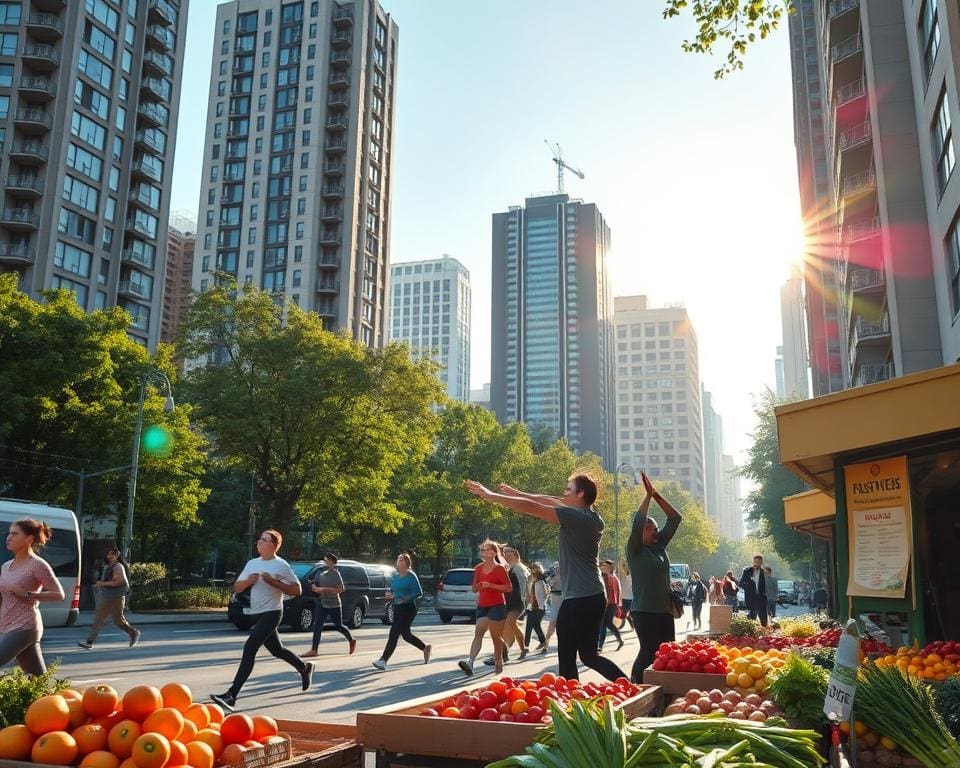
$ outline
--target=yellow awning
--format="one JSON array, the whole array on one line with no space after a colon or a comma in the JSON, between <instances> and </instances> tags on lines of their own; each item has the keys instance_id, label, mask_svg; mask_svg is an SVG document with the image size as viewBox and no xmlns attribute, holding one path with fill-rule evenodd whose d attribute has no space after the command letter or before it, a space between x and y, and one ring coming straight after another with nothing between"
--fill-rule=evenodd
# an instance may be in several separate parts
<instances>
[{"instance_id":1,"label":"yellow awning","mask_svg":"<svg viewBox=\"0 0 960 768\"><path fill-rule=\"evenodd\" d=\"M784 505L785 521L788 526L798 531L814 535L823 538L832 538L834 522L836 515L836 503L834 499L823 492L818 490L812 490L783 498Z\"/></svg>"}]
</instances>

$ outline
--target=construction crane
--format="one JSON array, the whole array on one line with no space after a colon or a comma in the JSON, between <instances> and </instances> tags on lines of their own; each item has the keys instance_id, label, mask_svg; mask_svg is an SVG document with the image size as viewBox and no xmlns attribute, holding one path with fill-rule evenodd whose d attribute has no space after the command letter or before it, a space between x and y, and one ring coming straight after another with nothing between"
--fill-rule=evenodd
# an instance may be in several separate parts
<instances>
[{"instance_id":1,"label":"construction crane","mask_svg":"<svg viewBox=\"0 0 960 768\"><path fill-rule=\"evenodd\" d=\"M564 160L562 154L562 150L559 144L552 144L545 138L545 143L551 151L553 155L553 161L557 166L557 193L561 195L564 191L564 170L566 169L583 180L585 176L582 171L567 164Z\"/></svg>"}]
</instances>

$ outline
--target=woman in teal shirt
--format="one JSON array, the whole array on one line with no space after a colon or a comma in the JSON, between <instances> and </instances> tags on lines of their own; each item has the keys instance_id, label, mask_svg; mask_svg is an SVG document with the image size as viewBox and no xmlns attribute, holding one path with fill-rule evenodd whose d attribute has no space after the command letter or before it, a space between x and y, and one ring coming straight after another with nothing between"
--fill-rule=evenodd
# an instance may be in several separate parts
<instances>
[{"instance_id":1,"label":"woman in teal shirt","mask_svg":"<svg viewBox=\"0 0 960 768\"><path fill-rule=\"evenodd\" d=\"M418 577L411 567L411 557L406 553L401 553L396 560L397 573L391 578L391 589L386 598L393 600L393 619L387 643L381 658L373 662L373 666L381 670L386 669L387 663L394 651L400 637L423 652L424 663L429 662L432 648L430 644L425 644L411 632L411 626L417 614L417 600L423 593Z\"/></svg>"}]
</instances>

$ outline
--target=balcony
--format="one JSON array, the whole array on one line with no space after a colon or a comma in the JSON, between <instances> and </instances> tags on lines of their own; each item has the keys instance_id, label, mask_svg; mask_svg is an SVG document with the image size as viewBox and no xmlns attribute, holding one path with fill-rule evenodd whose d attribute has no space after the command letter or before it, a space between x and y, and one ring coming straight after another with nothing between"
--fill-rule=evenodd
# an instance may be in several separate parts
<instances>
[{"instance_id":1,"label":"balcony","mask_svg":"<svg viewBox=\"0 0 960 768\"><path fill-rule=\"evenodd\" d=\"M332 176L343 176L346 170L346 164L343 162L329 162L329 161L324 164L323 171L324 174Z\"/></svg>"},{"instance_id":2,"label":"balcony","mask_svg":"<svg viewBox=\"0 0 960 768\"><path fill-rule=\"evenodd\" d=\"M847 198L876 189L876 177L874 169L871 169L845 178L842 183L842 197Z\"/></svg>"},{"instance_id":3,"label":"balcony","mask_svg":"<svg viewBox=\"0 0 960 768\"><path fill-rule=\"evenodd\" d=\"M44 187L43 178L32 174L21 174L17 175L12 175L7 177L5 186L10 193L17 197L26 198L38 198L42 196Z\"/></svg>"},{"instance_id":4,"label":"balcony","mask_svg":"<svg viewBox=\"0 0 960 768\"><path fill-rule=\"evenodd\" d=\"M853 221L844 224L842 231L842 239L844 244L848 244L876 236L880 234L880 221L879 217L873 217L865 220Z\"/></svg>"},{"instance_id":5,"label":"balcony","mask_svg":"<svg viewBox=\"0 0 960 768\"><path fill-rule=\"evenodd\" d=\"M162 181L162 172L150 162L143 159L135 157L131 167L131 174L154 181L158 183Z\"/></svg>"},{"instance_id":6,"label":"balcony","mask_svg":"<svg viewBox=\"0 0 960 768\"><path fill-rule=\"evenodd\" d=\"M45 110L30 108L16 110L14 117L14 123L23 133L37 135L45 133L50 130L52 122L51 117Z\"/></svg>"},{"instance_id":7,"label":"balcony","mask_svg":"<svg viewBox=\"0 0 960 768\"><path fill-rule=\"evenodd\" d=\"M332 154L338 154L346 152L347 146L346 141L342 139L336 139L332 138L327 140L324 146L325 151Z\"/></svg>"},{"instance_id":8,"label":"balcony","mask_svg":"<svg viewBox=\"0 0 960 768\"><path fill-rule=\"evenodd\" d=\"M158 211L158 206L154 203L156 196L154 190L150 185L139 183L131 187L128 197L129 202L154 211Z\"/></svg>"},{"instance_id":9,"label":"balcony","mask_svg":"<svg viewBox=\"0 0 960 768\"><path fill-rule=\"evenodd\" d=\"M147 96L156 101L169 101L171 87L169 82L161 79L147 77L141 80L140 87L141 91Z\"/></svg>"},{"instance_id":10,"label":"balcony","mask_svg":"<svg viewBox=\"0 0 960 768\"><path fill-rule=\"evenodd\" d=\"M859 7L859 0L830 0L828 11L828 19L832 21L839 16L852 10Z\"/></svg>"},{"instance_id":11,"label":"balcony","mask_svg":"<svg viewBox=\"0 0 960 768\"><path fill-rule=\"evenodd\" d=\"M845 60L854 55L862 52L862 41L859 32L837 44L831 50L831 63L835 65Z\"/></svg>"},{"instance_id":12,"label":"balcony","mask_svg":"<svg viewBox=\"0 0 960 768\"><path fill-rule=\"evenodd\" d=\"M840 151L851 149L866 143L872 140L872 127L870 119L853 126L842 131L839 138L838 145Z\"/></svg>"},{"instance_id":13,"label":"balcony","mask_svg":"<svg viewBox=\"0 0 960 768\"><path fill-rule=\"evenodd\" d=\"M165 55L152 51L147 51L143 57L143 68L145 73L149 72L153 74L168 77L172 75L173 69L173 63L171 58Z\"/></svg>"},{"instance_id":14,"label":"balcony","mask_svg":"<svg viewBox=\"0 0 960 768\"><path fill-rule=\"evenodd\" d=\"M135 133L134 142L137 147L154 153L161 154L165 153L165 147L164 142L158 140L156 136L143 130L140 130Z\"/></svg>"},{"instance_id":15,"label":"balcony","mask_svg":"<svg viewBox=\"0 0 960 768\"><path fill-rule=\"evenodd\" d=\"M329 115L326 122L326 127L331 130L346 130L348 126L348 115L345 113L338 113Z\"/></svg>"},{"instance_id":16,"label":"balcony","mask_svg":"<svg viewBox=\"0 0 960 768\"><path fill-rule=\"evenodd\" d=\"M22 61L33 69L40 71L51 71L59 67L60 55L54 46L46 44L39 44L25 43L21 53Z\"/></svg>"},{"instance_id":17,"label":"balcony","mask_svg":"<svg viewBox=\"0 0 960 768\"><path fill-rule=\"evenodd\" d=\"M322 188L321 195L326 199L342 199L344 195L344 185L326 185Z\"/></svg>"},{"instance_id":18,"label":"balcony","mask_svg":"<svg viewBox=\"0 0 960 768\"><path fill-rule=\"evenodd\" d=\"M332 246L339 246L341 243L341 236L339 230L335 229L325 229L321 232L320 239L321 245Z\"/></svg>"},{"instance_id":19,"label":"balcony","mask_svg":"<svg viewBox=\"0 0 960 768\"><path fill-rule=\"evenodd\" d=\"M353 23L353 9L350 7L342 7L336 9L333 16L333 21L334 27L340 29L349 28Z\"/></svg>"},{"instance_id":20,"label":"balcony","mask_svg":"<svg viewBox=\"0 0 960 768\"><path fill-rule=\"evenodd\" d=\"M853 269L850 274L851 286L852 291L857 292L864 292L885 286L885 275L883 269L875 269L858 267Z\"/></svg>"},{"instance_id":21,"label":"balcony","mask_svg":"<svg viewBox=\"0 0 960 768\"><path fill-rule=\"evenodd\" d=\"M859 28L859 0L830 0L827 11L826 34L827 38L826 42L829 46L831 40L842 40L857 32Z\"/></svg>"},{"instance_id":22,"label":"balcony","mask_svg":"<svg viewBox=\"0 0 960 768\"><path fill-rule=\"evenodd\" d=\"M37 230L39 226L39 216L32 211L34 210L27 208L4 208L0 214L0 224L8 229L18 231L28 231Z\"/></svg>"},{"instance_id":23,"label":"balcony","mask_svg":"<svg viewBox=\"0 0 960 768\"><path fill-rule=\"evenodd\" d=\"M328 81L331 88L335 89L348 88L351 82L350 75L348 70L333 70L330 74Z\"/></svg>"},{"instance_id":24,"label":"balcony","mask_svg":"<svg viewBox=\"0 0 960 768\"><path fill-rule=\"evenodd\" d=\"M140 284L129 280L119 281L117 292L119 296L149 300L150 298L149 292Z\"/></svg>"},{"instance_id":25,"label":"balcony","mask_svg":"<svg viewBox=\"0 0 960 768\"><path fill-rule=\"evenodd\" d=\"M67 0L32 0L32 6L42 11L51 12L55 14L59 13L67 7Z\"/></svg>"},{"instance_id":26,"label":"balcony","mask_svg":"<svg viewBox=\"0 0 960 768\"><path fill-rule=\"evenodd\" d=\"M343 213L342 209L338 206L326 206L321 213L321 220L325 222L338 222L342 219Z\"/></svg>"},{"instance_id":27,"label":"balcony","mask_svg":"<svg viewBox=\"0 0 960 768\"><path fill-rule=\"evenodd\" d=\"M35 255L28 245L16 243L0 243L0 264L21 267L29 266L35 262Z\"/></svg>"},{"instance_id":28,"label":"balcony","mask_svg":"<svg viewBox=\"0 0 960 768\"><path fill-rule=\"evenodd\" d=\"M21 165L40 165L48 162L49 152L47 147L40 142L36 141L21 141L14 142L9 152L11 159L16 161Z\"/></svg>"},{"instance_id":29,"label":"balcony","mask_svg":"<svg viewBox=\"0 0 960 768\"><path fill-rule=\"evenodd\" d=\"M323 318L336 318L337 314L336 303L333 301L325 301L323 302L318 302L315 311L317 315Z\"/></svg>"},{"instance_id":30,"label":"balcony","mask_svg":"<svg viewBox=\"0 0 960 768\"><path fill-rule=\"evenodd\" d=\"M148 21L167 26L175 25L177 22L177 11L168 3L163 0L149 0L148 7Z\"/></svg>"},{"instance_id":31,"label":"balcony","mask_svg":"<svg viewBox=\"0 0 960 768\"><path fill-rule=\"evenodd\" d=\"M54 82L48 78L44 77L38 77L22 76L19 82L19 91L25 100L36 103L38 102L43 103L51 101L56 96L56 86Z\"/></svg>"},{"instance_id":32,"label":"balcony","mask_svg":"<svg viewBox=\"0 0 960 768\"><path fill-rule=\"evenodd\" d=\"M884 341L890 336L889 317L885 315L881 321L868 321L861 317L857 319L853 326L853 330L851 342L851 347L854 348L861 344L880 341Z\"/></svg>"},{"instance_id":33,"label":"balcony","mask_svg":"<svg viewBox=\"0 0 960 768\"><path fill-rule=\"evenodd\" d=\"M349 106L349 99L347 93L337 92L331 92L330 96L327 103L329 108L340 109L347 109Z\"/></svg>"},{"instance_id":34,"label":"balcony","mask_svg":"<svg viewBox=\"0 0 960 768\"><path fill-rule=\"evenodd\" d=\"M839 108L865 95L865 81L863 77L846 83L837 89L835 97L835 107Z\"/></svg>"},{"instance_id":35,"label":"balcony","mask_svg":"<svg viewBox=\"0 0 960 768\"><path fill-rule=\"evenodd\" d=\"M352 34L348 32L338 31L333 36L331 40L331 46L335 49L344 49L349 47L352 43Z\"/></svg>"},{"instance_id":36,"label":"balcony","mask_svg":"<svg viewBox=\"0 0 960 768\"><path fill-rule=\"evenodd\" d=\"M26 28L31 37L42 42L51 43L61 39L63 35L63 22L57 15L48 13L37 13L35 12L28 15L26 23Z\"/></svg>"},{"instance_id":37,"label":"balcony","mask_svg":"<svg viewBox=\"0 0 960 768\"><path fill-rule=\"evenodd\" d=\"M343 64L350 64L352 60L350 53L341 51L332 51L330 57L330 65Z\"/></svg>"},{"instance_id":38,"label":"balcony","mask_svg":"<svg viewBox=\"0 0 960 768\"><path fill-rule=\"evenodd\" d=\"M167 29L161 26L155 24L146 27L146 42L162 53L165 53L172 49L172 36Z\"/></svg>"},{"instance_id":39,"label":"balcony","mask_svg":"<svg viewBox=\"0 0 960 768\"><path fill-rule=\"evenodd\" d=\"M147 103L143 103L138 106L137 112L138 116L154 127L166 127L168 118L168 113L166 109L155 104Z\"/></svg>"},{"instance_id":40,"label":"balcony","mask_svg":"<svg viewBox=\"0 0 960 768\"><path fill-rule=\"evenodd\" d=\"M337 293L339 290L339 281L327 278L321 278L316 279L316 293Z\"/></svg>"},{"instance_id":41,"label":"balcony","mask_svg":"<svg viewBox=\"0 0 960 768\"><path fill-rule=\"evenodd\" d=\"M121 256L122 263L132 264L139 267L152 270L154 266L152 259L144 254L131 248L127 248L122 251Z\"/></svg>"},{"instance_id":42,"label":"balcony","mask_svg":"<svg viewBox=\"0 0 960 768\"><path fill-rule=\"evenodd\" d=\"M869 364L861 365L857 370L852 384L857 387L889 380L894 376L892 363L885 363L881 364Z\"/></svg>"}]
</instances>

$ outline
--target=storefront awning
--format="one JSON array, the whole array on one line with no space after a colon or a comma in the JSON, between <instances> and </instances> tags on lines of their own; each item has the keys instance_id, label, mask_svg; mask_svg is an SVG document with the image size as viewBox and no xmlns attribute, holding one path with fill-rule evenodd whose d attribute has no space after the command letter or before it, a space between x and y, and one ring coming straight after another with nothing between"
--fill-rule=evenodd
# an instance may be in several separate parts
<instances>
[{"instance_id":1,"label":"storefront awning","mask_svg":"<svg viewBox=\"0 0 960 768\"><path fill-rule=\"evenodd\" d=\"M785 521L788 526L799 532L810 534L825 539L832 539L836 514L836 501L821 490L814 490L797 494L784 498Z\"/></svg>"},{"instance_id":2,"label":"storefront awning","mask_svg":"<svg viewBox=\"0 0 960 768\"><path fill-rule=\"evenodd\" d=\"M841 454L904 441L952 430L960 430L960 363L808 400L786 404L775 408L781 463L815 488L834 496L834 459Z\"/></svg>"}]
</instances>

